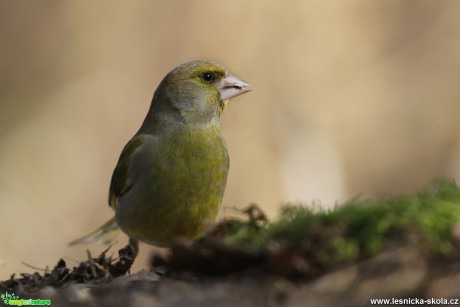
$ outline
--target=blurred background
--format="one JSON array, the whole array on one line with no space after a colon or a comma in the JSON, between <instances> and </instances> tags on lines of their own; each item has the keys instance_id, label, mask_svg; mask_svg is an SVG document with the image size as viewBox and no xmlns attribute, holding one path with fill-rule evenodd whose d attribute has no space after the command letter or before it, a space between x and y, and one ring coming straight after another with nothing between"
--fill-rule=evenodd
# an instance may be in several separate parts
<instances>
[{"instance_id":1,"label":"blurred background","mask_svg":"<svg viewBox=\"0 0 460 307\"><path fill-rule=\"evenodd\" d=\"M230 102L222 123L232 163L223 207L243 207L254 201L273 218L283 202L304 202L330 206L358 195L370 197L384 193L402 193L414 191L436 177L460 177L460 1L396 1L336 0L268 1L264 0L202 1L85 1L0 1L0 280L8 278L11 273L33 272L20 262L43 268L53 265L63 256L71 267L86 258L87 247L95 256L105 248L101 246L67 247L68 242L94 229L113 215L106 202L110 178L122 148L139 127L148 109L154 89L168 71L179 64L192 59L214 59L254 87L253 91ZM145 258L153 248L144 245L134 271L147 267ZM119 238L119 247L127 242L125 236Z\"/></svg>"}]
</instances>

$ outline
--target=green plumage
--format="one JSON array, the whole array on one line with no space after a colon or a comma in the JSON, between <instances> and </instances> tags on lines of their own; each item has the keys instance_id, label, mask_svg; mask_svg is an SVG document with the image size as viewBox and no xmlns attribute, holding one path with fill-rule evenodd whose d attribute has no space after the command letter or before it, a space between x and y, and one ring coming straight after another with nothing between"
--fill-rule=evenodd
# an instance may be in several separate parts
<instances>
[{"instance_id":1,"label":"green plumage","mask_svg":"<svg viewBox=\"0 0 460 307\"><path fill-rule=\"evenodd\" d=\"M138 178L125 193L120 196L115 204L116 218L118 224L123 231L131 237L155 245L165 245L176 236L181 236L192 238L204 230L205 224L213 221L218 212L224 193L229 165L229 161L226 147L218 126L211 126L207 128L198 128L183 126L161 137L143 134L136 137L132 140L142 139L141 144L136 147L130 157L131 165L127 171L121 171L129 178ZM112 184L120 178L114 174ZM121 160L118 164L126 162Z\"/></svg>"},{"instance_id":2,"label":"green plumage","mask_svg":"<svg viewBox=\"0 0 460 307\"><path fill-rule=\"evenodd\" d=\"M206 61L195 61L181 65L169 73L163 80L155 92L150 109L140 129L124 148L112 177L109 194L109 204L115 211L115 220L109 221L93 233L71 243L73 244L103 239L105 230L113 230L115 223L135 242L140 240L153 245L166 245L177 236L193 238L200 234L216 217L224 194L229 166L229 159L225 142L220 129L220 119L227 103L227 99L249 91L249 85L231 75L220 65Z\"/></svg>"}]
</instances>

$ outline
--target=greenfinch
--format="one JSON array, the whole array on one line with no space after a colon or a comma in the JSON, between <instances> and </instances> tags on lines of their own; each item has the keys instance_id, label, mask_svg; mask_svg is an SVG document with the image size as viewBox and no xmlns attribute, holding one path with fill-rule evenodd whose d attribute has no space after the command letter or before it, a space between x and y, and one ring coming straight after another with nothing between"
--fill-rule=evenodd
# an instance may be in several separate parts
<instances>
[{"instance_id":1,"label":"greenfinch","mask_svg":"<svg viewBox=\"0 0 460 307\"><path fill-rule=\"evenodd\" d=\"M224 195L229 167L229 158L225 142L220 129L220 120L229 99L252 90L249 85L231 74L220 65L209 61L191 61L175 68L164 77L154 94L150 108L143 123L138 131L124 147L112 176L109 193L109 204L115 211L114 217L93 232L70 243L71 245L99 241L111 242L120 229L129 236L131 244L137 253L139 240L155 246L166 246L176 237L194 238L204 231L217 215Z\"/></svg>"}]
</instances>

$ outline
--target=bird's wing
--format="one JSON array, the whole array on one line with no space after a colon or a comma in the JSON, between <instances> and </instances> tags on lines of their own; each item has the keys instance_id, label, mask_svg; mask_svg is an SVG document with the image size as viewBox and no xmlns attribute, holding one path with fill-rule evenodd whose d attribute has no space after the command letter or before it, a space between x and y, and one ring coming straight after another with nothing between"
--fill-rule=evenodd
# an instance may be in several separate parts
<instances>
[{"instance_id":1,"label":"bird's wing","mask_svg":"<svg viewBox=\"0 0 460 307\"><path fill-rule=\"evenodd\" d=\"M129 169L131 166L132 157L144 142L145 135L141 134L133 137L125 146L120 156L119 160L115 169L112 176L111 181L109 193L109 205L115 209L118 199L129 190L132 185L131 179L129 175Z\"/></svg>"}]
</instances>

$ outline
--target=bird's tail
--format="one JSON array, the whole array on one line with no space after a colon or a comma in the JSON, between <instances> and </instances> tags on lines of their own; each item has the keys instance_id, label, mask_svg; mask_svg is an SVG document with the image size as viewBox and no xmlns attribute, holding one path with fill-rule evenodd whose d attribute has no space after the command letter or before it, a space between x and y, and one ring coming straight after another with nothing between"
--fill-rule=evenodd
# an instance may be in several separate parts
<instances>
[{"instance_id":1,"label":"bird's tail","mask_svg":"<svg viewBox=\"0 0 460 307\"><path fill-rule=\"evenodd\" d=\"M116 223L115 216L108 221L94 231L88 234L69 243L70 246L75 245L93 243L97 243L108 244L113 243L120 232L120 229Z\"/></svg>"}]
</instances>

